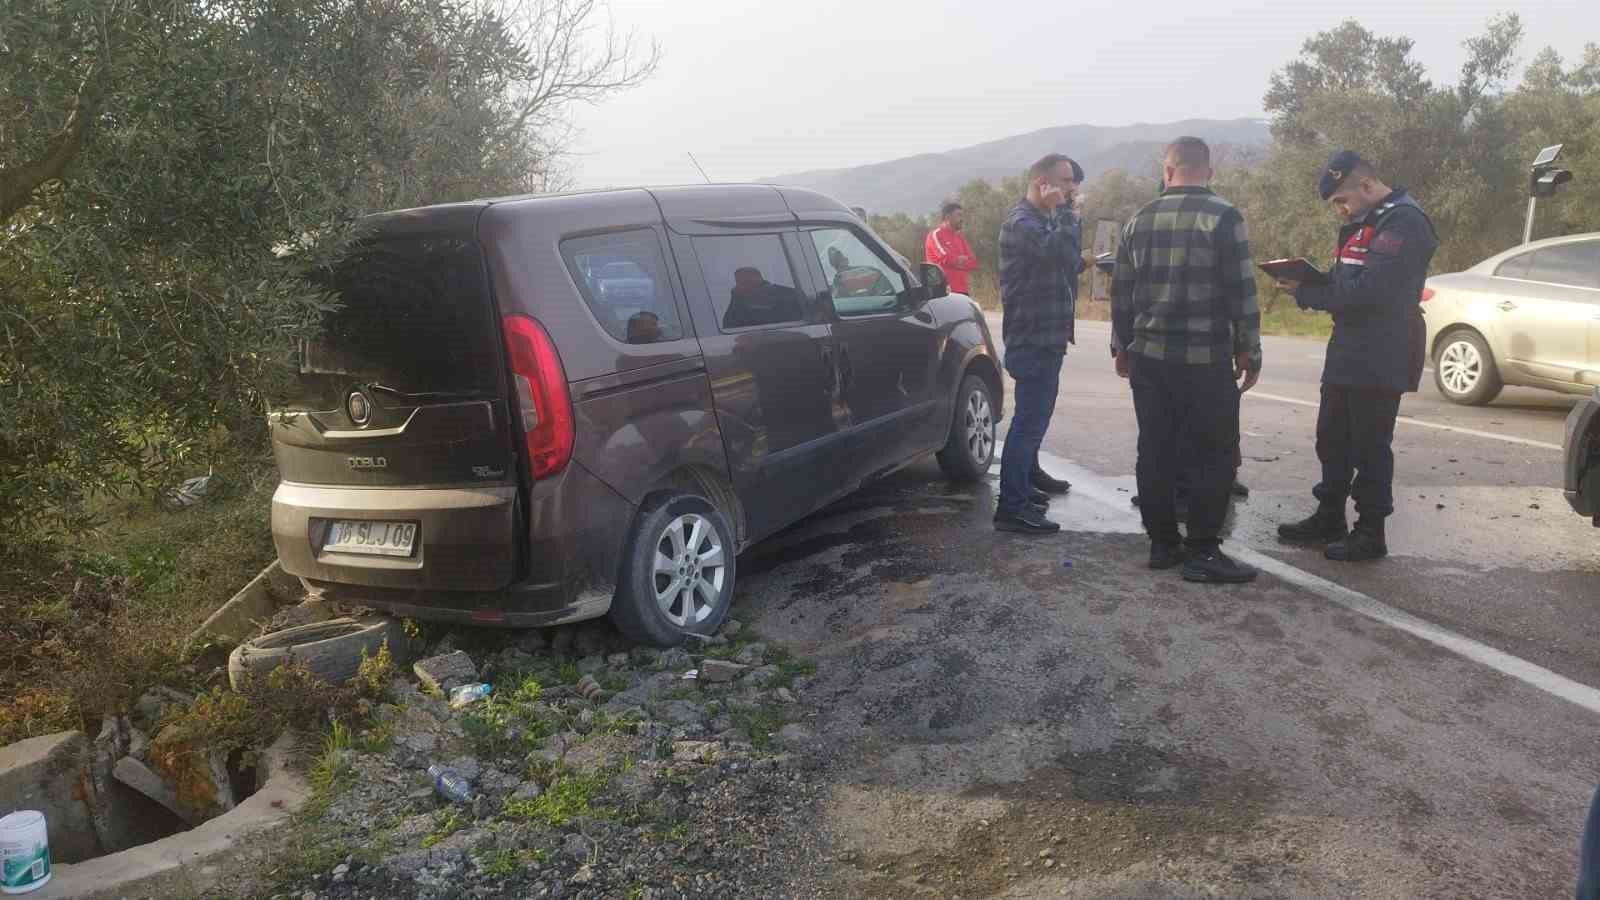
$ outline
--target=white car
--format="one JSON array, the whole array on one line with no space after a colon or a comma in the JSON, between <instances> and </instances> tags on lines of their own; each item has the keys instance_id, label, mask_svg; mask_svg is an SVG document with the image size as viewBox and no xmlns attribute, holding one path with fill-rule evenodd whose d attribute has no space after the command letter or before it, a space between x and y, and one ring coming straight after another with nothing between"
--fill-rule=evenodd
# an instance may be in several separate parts
<instances>
[{"instance_id":1,"label":"white car","mask_svg":"<svg viewBox=\"0 0 1600 900\"><path fill-rule=\"evenodd\" d=\"M1480 406L1493 400L1505 385L1521 385L1574 393L1592 393L1600 383L1600 236L1599 232L1540 240L1502 252L1465 271L1429 278L1423 294L1429 345L1438 390L1452 402Z\"/></svg>"}]
</instances>

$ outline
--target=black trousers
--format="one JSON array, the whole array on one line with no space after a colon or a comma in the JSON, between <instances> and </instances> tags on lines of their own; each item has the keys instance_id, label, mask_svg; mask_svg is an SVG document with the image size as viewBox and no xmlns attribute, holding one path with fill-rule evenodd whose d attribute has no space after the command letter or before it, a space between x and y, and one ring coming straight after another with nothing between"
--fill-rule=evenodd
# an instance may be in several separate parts
<instances>
[{"instance_id":1,"label":"black trousers","mask_svg":"<svg viewBox=\"0 0 1600 900\"><path fill-rule=\"evenodd\" d=\"M1322 479L1313 492L1323 505L1343 508L1347 499L1353 497L1359 514L1364 517L1385 518L1394 511L1393 492L1394 460L1392 444L1401 393L1377 388L1359 388L1323 385L1318 418L1316 448L1322 467Z\"/></svg>"},{"instance_id":2,"label":"black trousers","mask_svg":"<svg viewBox=\"0 0 1600 900\"><path fill-rule=\"evenodd\" d=\"M1167 362L1133 354L1131 361L1130 379L1139 429L1137 474L1141 514L1148 534L1154 542L1176 545L1181 540L1175 510L1175 491L1180 473L1187 475L1189 502L1187 546L1197 549L1213 549L1219 544L1236 467L1234 461L1238 442L1239 396L1230 359L1204 365Z\"/></svg>"}]
</instances>

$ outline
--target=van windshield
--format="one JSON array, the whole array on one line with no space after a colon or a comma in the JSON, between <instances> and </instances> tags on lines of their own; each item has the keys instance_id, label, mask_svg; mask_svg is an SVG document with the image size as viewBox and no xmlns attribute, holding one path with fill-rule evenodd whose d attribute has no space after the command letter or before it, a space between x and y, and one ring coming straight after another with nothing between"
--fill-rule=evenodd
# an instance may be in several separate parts
<instances>
[{"instance_id":1,"label":"van windshield","mask_svg":"<svg viewBox=\"0 0 1600 900\"><path fill-rule=\"evenodd\" d=\"M303 342L293 360L294 371L273 388L273 408L318 411L338 408L345 393L359 384L385 394L387 404L415 405L500 395L498 339L480 246L468 240L429 237L379 240L367 243L352 253L324 283L335 295L340 308L327 316L320 337Z\"/></svg>"}]
</instances>

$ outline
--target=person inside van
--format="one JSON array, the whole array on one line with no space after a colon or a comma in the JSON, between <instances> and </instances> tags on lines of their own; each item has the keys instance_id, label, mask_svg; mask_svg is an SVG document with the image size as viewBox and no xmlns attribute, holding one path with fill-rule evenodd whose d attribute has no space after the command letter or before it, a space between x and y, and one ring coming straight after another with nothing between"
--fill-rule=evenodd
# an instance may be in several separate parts
<instances>
[{"instance_id":1,"label":"person inside van","mask_svg":"<svg viewBox=\"0 0 1600 900\"><path fill-rule=\"evenodd\" d=\"M662 339L662 331L659 317L653 312L646 310L641 310L632 315L627 322L627 341L631 344L645 344L657 342Z\"/></svg>"},{"instance_id":2,"label":"person inside van","mask_svg":"<svg viewBox=\"0 0 1600 900\"><path fill-rule=\"evenodd\" d=\"M730 303L724 318L724 328L737 328L800 321L805 319L800 293L794 288L768 282L758 268L746 266L734 271L735 284L731 291Z\"/></svg>"}]
</instances>

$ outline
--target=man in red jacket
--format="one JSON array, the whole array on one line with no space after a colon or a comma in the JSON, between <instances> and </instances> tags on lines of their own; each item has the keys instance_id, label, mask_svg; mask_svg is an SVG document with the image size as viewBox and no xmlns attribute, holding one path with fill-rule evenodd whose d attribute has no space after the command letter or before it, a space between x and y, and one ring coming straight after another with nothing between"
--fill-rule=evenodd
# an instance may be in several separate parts
<instances>
[{"instance_id":1,"label":"man in red jacket","mask_svg":"<svg viewBox=\"0 0 1600 900\"><path fill-rule=\"evenodd\" d=\"M941 224L929 232L925 240L925 257L928 262L938 265L944 272L951 292L965 294L970 292L969 273L977 268L977 261L961 230L963 226L964 213L959 203L951 201L944 204L941 209Z\"/></svg>"}]
</instances>

